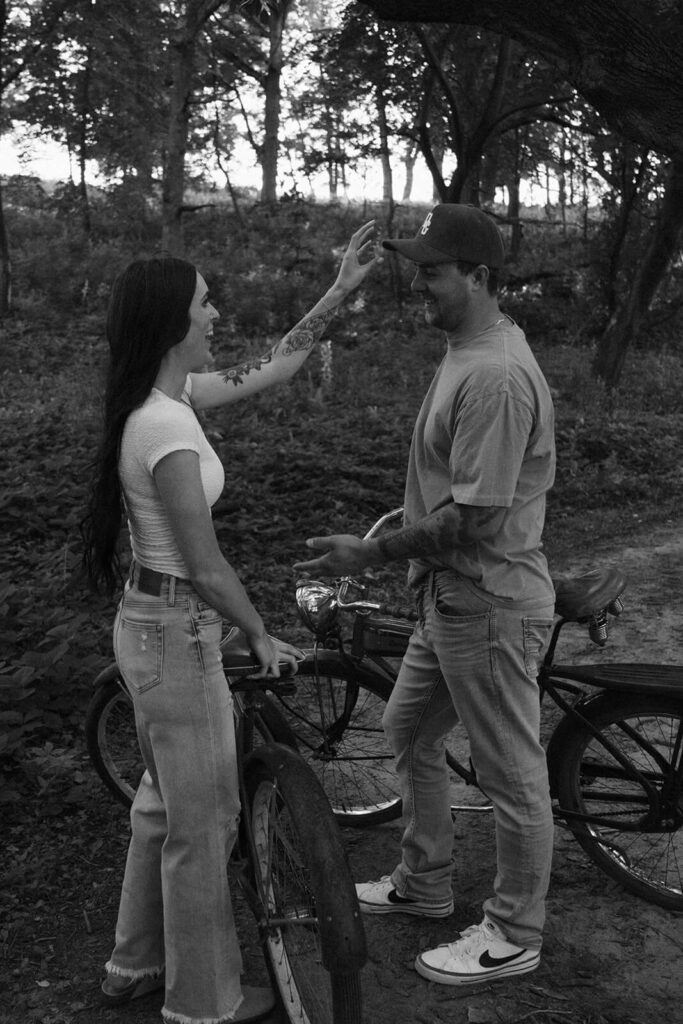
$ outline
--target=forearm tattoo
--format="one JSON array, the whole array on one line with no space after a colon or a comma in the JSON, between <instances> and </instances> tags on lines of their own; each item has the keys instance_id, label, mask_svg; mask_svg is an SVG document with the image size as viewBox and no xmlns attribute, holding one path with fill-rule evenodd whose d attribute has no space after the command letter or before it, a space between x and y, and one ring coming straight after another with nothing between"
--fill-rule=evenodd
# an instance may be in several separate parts
<instances>
[{"instance_id":1,"label":"forearm tattoo","mask_svg":"<svg viewBox=\"0 0 683 1024\"><path fill-rule=\"evenodd\" d=\"M287 357L297 352L310 350L322 334L326 326L335 314L336 310L330 310L313 317L306 317L299 323L279 342L265 355L249 360L221 372L221 378L226 383L232 383L237 386L243 383L246 376L253 371L259 371L266 365L272 362L274 357L281 356Z\"/></svg>"},{"instance_id":2,"label":"forearm tattoo","mask_svg":"<svg viewBox=\"0 0 683 1024\"><path fill-rule=\"evenodd\" d=\"M226 384L231 382L236 386L240 385L248 374L253 371L259 371L264 366L272 361L274 349L269 352L269 353L254 359L245 362L221 372L221 378Z\"/></svg>"},{"instance_id":3,"label":"forearm tattoo","mask_svg":"<svg viewBox=\"0 0 683 1024\"><path fill-rule=\"evenodd\" d=\"M306 351L312 348L315 343L319 339L327 325L336 313L334 309L312 317L305 318L290 331L281 342L279 347L282 355L287 356L299 351Z\"/></svg>"},{"instance_id":4,"label":"forearm tattoo","mask_svg":"<svg viewBox=\"0 0 683 1024\"><path fill-rule=\"evenodd\" d=\"M454 505L434 513L415 524L384 536L378 540L378 548L384 560L391 561L406 558L427 558L439 553L465 547L495 531L494 527L497 521L504 513L503 508Z\"/></svg>"}]
</instances>

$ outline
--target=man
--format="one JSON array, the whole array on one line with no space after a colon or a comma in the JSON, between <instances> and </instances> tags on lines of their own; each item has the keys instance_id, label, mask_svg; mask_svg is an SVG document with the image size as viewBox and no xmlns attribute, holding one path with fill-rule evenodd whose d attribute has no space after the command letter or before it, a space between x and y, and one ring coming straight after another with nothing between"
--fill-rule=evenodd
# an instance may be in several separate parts
<instances>
[{"instance_id":1,"label":"man","mask_svg":"<svg viewBox=\"0 0 683 1024\"><path fill-rule=\"evenodd\" d=\"M369 541L341 534L306 541L320 556L296 567L329 575L351 574L398 559L409 559L409 584L416 589L419 617L382 723L393 749L402 791L405 822L400 862L389 877L357 886L361 909L367 913L444 917L452 913L451 862L453 837L444 738L459 719L467 731L479 784L494 806L498 868L492 896L484 902L484 921L466 929L456 941L418 955L415 969L426 978L448 985L472 984L531 971L538 967L552 852L553 830L545 756L539 740L540 714L536 670L553 618L554 594L541 544L546 494L554 480L553 409L548 387L520 328L499 310L496 282L504 261L504 245L494 222L478 208L444 203L433 208L415 238L383 242L417 265L412 290L423 297L426 323L446 331L446 353L426 396L414 429L406 478L404 528Z\"/></svg>"}]
</instances>

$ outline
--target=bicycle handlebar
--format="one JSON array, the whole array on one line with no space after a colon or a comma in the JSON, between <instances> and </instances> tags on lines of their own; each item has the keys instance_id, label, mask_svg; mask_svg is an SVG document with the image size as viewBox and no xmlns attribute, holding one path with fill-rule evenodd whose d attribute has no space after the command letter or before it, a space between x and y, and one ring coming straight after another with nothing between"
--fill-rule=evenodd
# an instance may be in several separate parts
<instances>
[{"instance_id":1,"label":"bicycle handlebar","mask_svg":"<svg viewBox=\"0 0 683 1024\"><path fill-rule=\"evenodd\" d=\"M374 524L366 534L363 539L366 540L372 539L386 523L397 517L402 516L404 509L402 506L396 508L385 514Z\"/></svg>"}]
</instances>

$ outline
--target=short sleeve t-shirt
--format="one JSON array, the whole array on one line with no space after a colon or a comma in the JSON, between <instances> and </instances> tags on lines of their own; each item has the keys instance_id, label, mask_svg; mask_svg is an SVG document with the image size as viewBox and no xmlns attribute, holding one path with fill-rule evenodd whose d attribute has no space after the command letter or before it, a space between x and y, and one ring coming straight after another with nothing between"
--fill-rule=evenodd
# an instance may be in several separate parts
<instances>
[{"instance_id":1,"label":"short sleeve t-shirt","mask_svg":"<svg viewBox=\"0 0 683 1024\"><path fill-rule=\"evenodd\" d=\"M547 493L554 481L555 459L553 406L549 388L520 328L507 318L496 324L457 347L449 347L425 397L413 433L406 484L404 523L409 526L449 503L506 509L502 527L496 536L464 546L455 545L430 558L411 560L408 580L414 585L432 568L452 568L494 597L523 608L554 602L554 593L541 543Z\"/></svg>"},{"instance_id":2,"label":"short sleeve t-shirt","mask_svg":"<svg viewBox=\"0 0 683 1024\"><path fill-rule=\"evenodd\" d=\"M188 377L181 401L172 399L154 387L145 402L131 413L124 428L119 459L119 473L125 501L133 559L153 570L188 579L188 571L175 541L169 520L160 498L154 477L154 470L159 461L172 452L180 450L195 451L199 457L201 478L205 497L209 508L215 503L224 488L224 472L221 462L207 440L190 402L191 381Z\"/></svg>"}]
</instances>

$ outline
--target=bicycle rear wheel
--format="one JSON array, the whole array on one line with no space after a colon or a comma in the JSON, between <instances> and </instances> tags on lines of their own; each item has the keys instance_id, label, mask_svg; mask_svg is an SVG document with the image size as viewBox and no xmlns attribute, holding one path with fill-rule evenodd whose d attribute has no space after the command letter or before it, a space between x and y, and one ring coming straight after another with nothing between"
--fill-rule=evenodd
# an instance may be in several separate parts
<instances>
[{"instance_id":1,"label":"bicycle rear wheel","mask_svg":"<svg viewBox=\"0 0 683 1024\"><path fill-rule=\"evenodd\" d=\"M281 745L273 744L258 748L246 760L244 774L248 804L259 929L268 967L287 1019L298 1024L361 1024L360 970L366 959L365 938L356 895L335 822L326 797L309 768L295 752Z\"/></svg>"},{"instance_id":2,"label":"bicycle rear wheel","mask_svg":"<svg viewBox=\"0 0 683 1024\"><path fill-rule=\"evenodd\" d=\"M608 694L591 700L582 713L619 752L638 779L584 726L570 718L563 720L559 743L553 736L555 780L561 809L594 817L587 823L567 816L569 824L583 849L600 868L630 891L651 902L671 910L683 911L683 702L661 696Z\"/></svg>"},{"instance_id":3,"label":"bicycle rear wheel","mask_svg":"<svg viewBox=\"0 0 683 1024\"><path fill-rule=\"evenodd\" d=\"M112 675L97 687L88 705L85 722L85 734L87 749L92 763L98 775L115 798L125 805L131 804L144 769L137 738L132 700L120 675Z\"/></svg>"},{"instance_id":4,"label":"bicycle rear wheel","mask_svg":"<svg viewBox=\"0 0 683 1024\"><path fill-rule=\"evenodd\" d=\"M108 677L96 689L86 710L85 729L86 745L92 764L100 778L116 799L130 807L144 770L144 766L137 739L133 702L118 671L112 670ZM296 748L296 740L286 722L271 699L263 694L259 709L249 716L249 732L243 738L245 753L261 744L280 742Z\"/></svg>"},{"instance_id":5,"label":"bicycle rear wheel","mask_svg":"<svg viewBox=\"0 0 683 1024\"><path fill-rule=\"evenodd\" d=\"M402 806L393 757L382 728L382 717L392 689L391 683L382 676L323 655L318 659L301 663L293 680L296 686L295 694L278 696L279 707L297 739L298 750L320 783L340 824L362 827L392 820L400 815Z\"/></svg>"}]
</instances>

